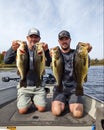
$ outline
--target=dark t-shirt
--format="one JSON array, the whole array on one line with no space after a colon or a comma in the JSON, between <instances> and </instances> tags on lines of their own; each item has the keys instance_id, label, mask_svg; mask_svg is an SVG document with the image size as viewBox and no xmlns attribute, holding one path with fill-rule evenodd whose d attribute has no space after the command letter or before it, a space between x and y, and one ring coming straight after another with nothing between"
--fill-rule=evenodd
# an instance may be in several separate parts
<instances>
[{"instance_id":1,"label":"dark t-shirt","mask_svg":"<svg viewBox=\"0 0 104 130\"><path fill-rule=\"evenodd\" d=\"M73 68L74 68L73 64L75 51L74 49L71 49L71 51L67 53L63 53L62 51L62 53L64 64L64 69L63 78L62 82L64 87L66 88L67 87L71 89L74 89L76 87L76 83L74 79L74 75Z\"/></svg>"}]
</instances>

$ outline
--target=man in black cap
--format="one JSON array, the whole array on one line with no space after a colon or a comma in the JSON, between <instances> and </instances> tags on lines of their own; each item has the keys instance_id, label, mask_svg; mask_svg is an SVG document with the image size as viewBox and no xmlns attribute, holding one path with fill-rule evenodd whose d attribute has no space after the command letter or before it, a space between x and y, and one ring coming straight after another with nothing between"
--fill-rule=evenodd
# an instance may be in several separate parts
<instances>
[{"instance_id":1,"label":"man in black cap","mask_svg":"<svg viewBox=\"0 0 104 130\"><path fill-rule=\"evenodd\" d=\"M31 28L28 32L27 37L26 37L28 42L28 46L29 56L30 62L29 71L27 75L27 86L26 88L22 87L20 89L20 85L17 86L18 93L17 96L17 105L19 112L19 113L23 114L27 113L28 110L31 105L31 96L34 98L32 99L36 108L41 112L45 111L46 107L46 92L44 88L45 87L40 86L40 88L36 88L37 76L35 71L34 70L34 64L33 59L35 59L34 54L34 50L35 50L34 46L37 42L41 41L39 40L41 39L39 30L35 28ZM13 41L12 44L11 48L8 50L4 58L4 62L7 64L9 64L13 63L14 60L15 62L17 50L20 44L16 41ZM47 61L46 59L46 65L49 66L51 61L51 59L49 53L48 45L47 44L42 42L43 43L41 43L44 50Z\"/></svg>"},{"instance_id":2,"label":"man in black cap","mask_svg":"<svg viewBox=\"0 0 104 130\"><path fill-rule=\"evenodd\" d=\"M83 110L82 97L80 96L76 96L75 92L76 84L76 83L73 77L73 62L75 51L75 50L70 48L71 39L70 34L68 31L65 30L61 31L58 35L58 41L60 45L61 49L61 53L63 58L64 65L64 69L62 82L63 86L63 92L61 92L59 91L57 86L54 87L53 92L52 110L52 113L57 116L61 114L64 111L66 103L68 103L70 112L74 115L72 116L79 118L83 116ZM90 48L89 47L88 52L92 49ZM52 57L52 52L50 52L51 54Z\"/></svg>"}]
</instances>

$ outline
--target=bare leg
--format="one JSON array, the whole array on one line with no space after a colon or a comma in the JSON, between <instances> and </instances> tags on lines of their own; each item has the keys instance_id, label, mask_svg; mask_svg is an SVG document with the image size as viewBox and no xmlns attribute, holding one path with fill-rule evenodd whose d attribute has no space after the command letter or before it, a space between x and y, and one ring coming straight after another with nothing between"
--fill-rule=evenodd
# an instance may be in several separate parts
<instances>
[{"instance_id":1,"label":"bare leg","mask_svg":"<svg viewBox=\"0 0 104 130\"><path fill-rule=\"evenodd\" d=\"M53 101L52 104L52 111L53 115L58 116L63 112L65 108L65 104L63 102L57 101Z\"/></svg>"},{"instance_id":2,"label":"bare leg","mask_svg":"<svg viewBox=\"0 0 104 130\"><path fill-rule=\"evenodd\" d=\"M19 108L19 113L22 114L26 114L29 108L21 108L20 110Z\"/></svg>"},{"instance_id":3,"label":"bare leg","mask_svg":"<svg viewBox=\"0 0 104 130\"><path fill-rule=\"evenodd\" d=\"M35 105L35 106L38 110L40 112L44 112L46 109L46 107Z\"/></svg>"},{"instance_id":4,"label":"bare leg","mask_svg":"<svg viewBox=\"0 0 104 130\"><path fill-rule=\"evenodd\" d=\"M83 104L79 103L72 103L74 104L70 104L69 107L70 111L73 115L73 117L80 118L83 116Z\"/></svg>"}]
</instances>

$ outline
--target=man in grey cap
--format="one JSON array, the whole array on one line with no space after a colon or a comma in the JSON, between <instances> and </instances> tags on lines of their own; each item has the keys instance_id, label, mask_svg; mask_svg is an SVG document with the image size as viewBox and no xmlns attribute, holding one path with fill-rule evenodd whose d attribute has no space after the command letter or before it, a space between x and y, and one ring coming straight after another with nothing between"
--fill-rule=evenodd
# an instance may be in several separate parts
<instances>
[{"instance_id":1,"label":"man in grey cap","mask_svg":"<svg viewBox=\"0 0 104 130\"><path fill-rule=\"evenodd\" d=\"M28 32L27 39L28 45L27 43L29 54L30 60L28 61L30 61L29 65L30 63L29 71L27 75L27 86L26 88L22 87L20 88L19 84L17 87L18 92L17 95L17 105L19 112L19 113L23 114L27 113L27 112L31 105L31 94L33 98L34 99L32 99L36 108L41 112L45 111L46 107L46 92L44 87L40 86L40 88L36 88L37 76L35 71L34 70L34 61L33 63L34 55L34 50L35 50L34 46L37 42L41 41L39 40L41 39L39 30L35 28L31 28ZM16 58L17 48L18 50L19 45L17 41L13 41L12 44L12 45L8 51L7 52L4 58L4 62L7 64L10 64L14 62ZM51 61L51 59L49 53L48 44L41 42L43 43L41 43L44 50L47 61L46 59L46 65L49 66Z\"/></svg>"},{"instance_id":2,"label":"man in grey cap","mask_svg":"<svg viewBox=\"0 0 104 130\"><path fill-rule=\"evenodd\" d=\"M58 41L60 45L61 49L61 53L63 58L64 68L63 76L62 81L63 87L63 91L60 91L57 86L54 87L53 92L52 110L52 113L57 116L61 114L65 109L66 103L68 104L70 112L71 112L73 116L79 118L83 116L83 110L82 97L80 96L76 96L75 91L76 85L76 81L74 80L73 73L73 62L75 51L75 49L71 49L70 46L71 40L70 33L68 31L64 30L62 31L58 34ZM91 48L88 48L88 52L91 51ZM52 52L50 51L51 56L52 56Z\"/></svg>"}]
</instances>

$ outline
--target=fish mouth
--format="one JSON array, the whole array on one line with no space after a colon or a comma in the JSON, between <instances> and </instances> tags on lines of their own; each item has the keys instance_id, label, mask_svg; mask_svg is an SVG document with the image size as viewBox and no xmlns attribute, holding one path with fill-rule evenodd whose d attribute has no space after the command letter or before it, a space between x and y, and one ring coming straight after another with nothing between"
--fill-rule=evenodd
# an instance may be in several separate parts
<instances>
[{"instance_id":1,"label":"fish mouth","mask_svg":"<svg viewBox=\"0 0 104 130\"><path fill-rule=\"evenodd\" d=\"M20 53L24 54L27 53L23 50L19 49Z\"/></svg>"},{"instance_id":2,"label":"fish mouth","mask_svg":"<svg viewBox=\"0 0 104 130\"><path fill-rule=\"evenodd\" d=\"M53 48L53 50L57 50L57 48Z\"/></svg>"},{"instance_id":3,"label":"fish mouth","mask_svg":"<svg viewBox=\"0 0 104 130\"><path fill-rule=\"evenodd\" d=\"M38 55L42 55L42 51L38 51L37 53Z\"/></svg>"},{"instance_id":4,"label":"fish mouth","mask_svg":"<svg viewBox=\"0 0 104 130\"><path fill-rule=\"evenodd\" d=\"M57 46L53 48L53 51L57 51L59 47Z\"/></svg>"}]
</instances>

